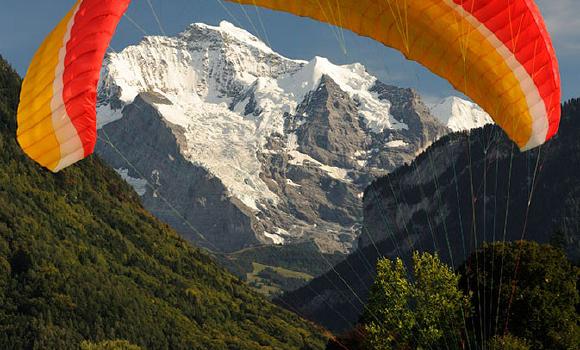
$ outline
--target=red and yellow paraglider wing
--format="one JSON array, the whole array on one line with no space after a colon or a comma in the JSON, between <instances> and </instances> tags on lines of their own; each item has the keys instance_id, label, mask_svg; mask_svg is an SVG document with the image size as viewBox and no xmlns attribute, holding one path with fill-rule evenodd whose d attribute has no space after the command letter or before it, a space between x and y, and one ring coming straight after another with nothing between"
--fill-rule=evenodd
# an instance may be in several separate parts
<instances>
[{"instance_id":1,"label":"red and yellow paraglider wing","mask_svg":"<svg viewBox=\"0 0 580 350\"><path fill-rule=\"evenodd\" d=\"M533 148L551 138L558 129L560 117L560 84L557 60L543 20L533 0L382 0L230 0L238 3L259 6L311 18L345 28L374 39L400 51L409 59L416 61L447 80L457 89L471 98L489 113L495 121L522 150Z\"/></svg>"},{"instance_id":2,"label":"red and yellow paraglider wing","mask_svg":"<svg viewBox=\"0 0 580 350\"><path fill-rule=\"evenodd\" d=\"M402 52L407 58L418 62L445 79L485 109L523 151L541 145L555 134L559 126L561 93L557 60L543 20L533 0L329 0L229 0L242 4L254 5L307 17L345 28L383 43ZM96 90L103 57L119 20L131 0L80 0L47 38L35 56L24 81L18 116L18 139L25 152L38 162L53 171L57 171L91 154L96 140Z\"/></svg>"},{"instance_id":3,"label":"red and yellow paraglider wing","mask_svg":"<svg viewBox=\"0 0 580 350\"><path fill-rule=\"evenodd\" d=\"M92 153L96 142L96 91L103 59L118 22L128 6L130 0L79 0L54 30L50 33L34 56L23 83L18 114L18 125L17 138L25 153L40 164L55 172L60 170Z\"/></svg>"}]
</instances>

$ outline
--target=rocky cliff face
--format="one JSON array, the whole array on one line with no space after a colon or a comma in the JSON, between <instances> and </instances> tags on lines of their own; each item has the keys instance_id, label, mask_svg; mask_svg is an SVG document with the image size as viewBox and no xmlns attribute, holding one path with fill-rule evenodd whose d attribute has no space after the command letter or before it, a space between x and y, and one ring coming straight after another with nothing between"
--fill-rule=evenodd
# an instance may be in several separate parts
<instances>
[{"instance_id":1,"label":"rocky cliff face","mask_svg":"<svg viewBox=\"0 0 580 350\"><path fill-rule=\"evenodd\" d=\"M258 243L252 227L254 223L250 212L243 212L244 206L236 202L235 198L228 198L227 191L220 179L203 168L193 164L182 155L180 147L183 143L184 131L182 127L171 123L160 116L158 111L151 105L156 96L141 94L135 98L134 102L123 109L123 117L116 122L105 126L101 130L96 152L102 157L128 182L133 186L141 197L144 206L162 220L168 223L189 240L196 241L213 250L217 247L242 247ZM219 221L215 218L219 212Z\"/></svg>"},{"instance_id":2,"label":"rocky cliff face","mask_svg":"<svg viewBox=\"0 0 580 350\"><path fill-rule=\"evenodd\" d=\"M147 37L139 44L107 57L99 89L98 110L101 141L96 151L117 169L141 194L146 207L194 242L216 251L229 252L260 244L288 244L313 240L323 252L347 253L355 247L361 224L363 190L377 176L381 176L410 161L423 149L450 130L434 116L415 91L382 84L359 64L338 66L321 57L306 61L288 59L276 53L249 33L223 21L218 28L196 23L176 37Z\"/></svg>"},{"instance_id":3,"label":"rocky cliff face","mask_svg":"<svg viewBox=\"0 0 580 350\"><path fill-rule=\"evenodd\" d=\"M333 330L345 330L351 328L361 313L374 277L376 261L382 257L399 257L409 261L413 250L437 252L447 264L457 268L471 252L485 242L522 239L552 243L565 249L572 260L578 262L580 255L580 238L578 234L580 225L580 183L577 175L580 171L580 127L577 121L580 116L580 100L575 100L563 105L563 118L559 133L555 138L539 149L521 153L498 127L489 126L466 133L456 133L444 137L415 159L411 165L401 167L390 174L375 181L366 189L364 199L364 227L357 250L332 270L314 280L306 287L284 296L282 303Z\"/></svg>"}]
</instances>

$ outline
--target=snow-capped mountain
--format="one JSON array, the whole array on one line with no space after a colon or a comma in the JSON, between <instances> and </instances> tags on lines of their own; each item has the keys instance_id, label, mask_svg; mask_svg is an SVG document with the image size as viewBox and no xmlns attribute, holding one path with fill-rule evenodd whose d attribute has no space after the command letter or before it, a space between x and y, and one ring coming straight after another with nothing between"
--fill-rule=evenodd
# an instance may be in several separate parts
<instances>
[{"instance_id":1,"label":"snow-capped mountain","mask_svg":"<svg viewBox=\"0 0 580 350\"><path fill-rule=\"evenodd\" d=\"M215 27L204 24L193 24L176 37L146 37L138 44L108 55L103 68L98 97L98 121L101 138L96 151L137 189L145 206L157 216L174 226L185 236L213 250L232 251L261 243L285 244L303 240L314 240L323 251L345 252L353 248L361 218L361 194L374 176L384 174L413 159L417 152L450 130L429 112L417 92L384 84L358 64L340 66L318 56L308 61L289 59L275 52L252 34L227 22Z\"/></svg>"},{"instance_id":2,"label":"snow-capped mountain","mask_svg":"<svg viewBox=\"0 0 580 350\"><path fill-rule=\"evenodd\" d=\"M487 124L493 123L493 121L489 115L483 109L473 102L467 101L457 97L452 96L446 98L431 106L431 113L441 121L442 123L455 132L469 130L481 127Z\"/></svg>"}]
</instances>

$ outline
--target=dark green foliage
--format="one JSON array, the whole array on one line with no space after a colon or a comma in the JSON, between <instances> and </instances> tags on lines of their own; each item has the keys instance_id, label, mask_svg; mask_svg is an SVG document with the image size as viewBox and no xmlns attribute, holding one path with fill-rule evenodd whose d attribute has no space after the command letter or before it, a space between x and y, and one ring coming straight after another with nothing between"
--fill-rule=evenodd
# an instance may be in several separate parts
<instances>
[{"instance_id":1,"label":"dark green foliage","mask_svg":"<svg viewBox=\"0 0 580 350\"><path fill-rule=\"evenodd\" d=\"M462 336L465 325L464 321L469 312L469 297L458 288L459 276L454 273L452 269L441 262L437 255L426 253L420 254L415 252L413 256L413 278L411 279L401 259L394 260L382 259L377 263L377 276L371 289L367 305L362 319L363 327L367 336L366 341L368 348L373 350L400 349L460 348L463 343Z\"/></svg>"},{"instance_id":2,"label":"dark green foliage","mask_svg":"<svg viewBox=\"0 0 580 350\"><path fill-rule=\"evenodd\" d=\"M573 267L561 250L533 242L519 241L505 244L499 243L486 245L471 256L461 268L462 278L461 283L464 290L472 292L475 314L470 323L479 344L490 338L508 332L512 335L529 341L531 349L574 349L580 342L580 319L575 307L580 301L577 286L580 268Z\"/></svg>"},{"instance_id":3,"label":"dark green foliage","mask_svg":"<svg viewBox=\"0 0 580 350\"><path fill-rule=\"evenodd\" d=\"M8 128L11 130L15 130L15 121L13 114L17 107L19 99L19 95L21 80L15 71L6 63L0 54L0 124L3 129Z\"/></svg>"},{"instance_id":4,"label":"dark green foliage","mask_svg":"<svg viewBox=\"0 0 580 350\"><path fill-rule=\"evenodd\" d=\"M490 350L529 350L530 348L527 341L521 339L508 334L509 335L503 336L496 336L492 338L489 342L487 346Z\"/></svg>"},{"instance_id":5,"label":"dark green foliage","mask_svg":"<svg viewBox=\"0 0 580 350\"><path fill-rule=\"evenodd\" d=\"M142 348L123 340L114 340L110 341L104 341L96 344L91 342L85 341L80 344L80 350L142 350Z\"/></svg>"},{"instance_id":6,"label":"dark green foliage","mask_svg":"<svg viewBox=\"0 0 580 350\"><path fill-rule=\"evenodd\" d=\"M78 349L81 342L86 341L99 345L108 340L121 339L145 349L321 349L325 341L319 330L296 316L273 305L251 291L236 278L225 272L204 253L192 247L143 209L136 194L116 173L94 156L56 175L42 169L23 155L15 140L15 116L20 78L0 59L0 349Z\"/></svg>"}]
</instances>

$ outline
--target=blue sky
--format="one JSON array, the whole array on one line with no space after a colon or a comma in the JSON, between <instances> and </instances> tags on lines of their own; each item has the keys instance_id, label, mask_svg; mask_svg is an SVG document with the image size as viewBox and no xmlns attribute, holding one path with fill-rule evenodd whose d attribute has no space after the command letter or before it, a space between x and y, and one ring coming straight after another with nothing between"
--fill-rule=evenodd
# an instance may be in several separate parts
<instances>
[{"instance_id":1,"label":"blue sky","mask_svg":"<svg viewBox=\"0 0 580 350\"><path fill-rule=\"evenodd\" d=\"M405 60L400 54L373 41L314 21L276 12L231 4L218 0L134 0L128 12L129 18L151 35L160 34L161 30L155 19L148 2L154 7L164 32L171 35L182 31L189 23L202 22L215 25L222 20L227 20L250 31L271 45L275 50L291 58L309 59L317 55L327 57L336 64L361 62L384 82L417 89L429 100L457 93L445 82L416 64ZM0 53L23 75L34 52L45 36L73 4L75 0L4 0L0 14ZM561 67L564 99L580 96L580 0L537 0L546 20L555 44ZM111 46L116 50L139 41L144 34L128 19L124 17Z\"/></svg>"}]
</instances>

